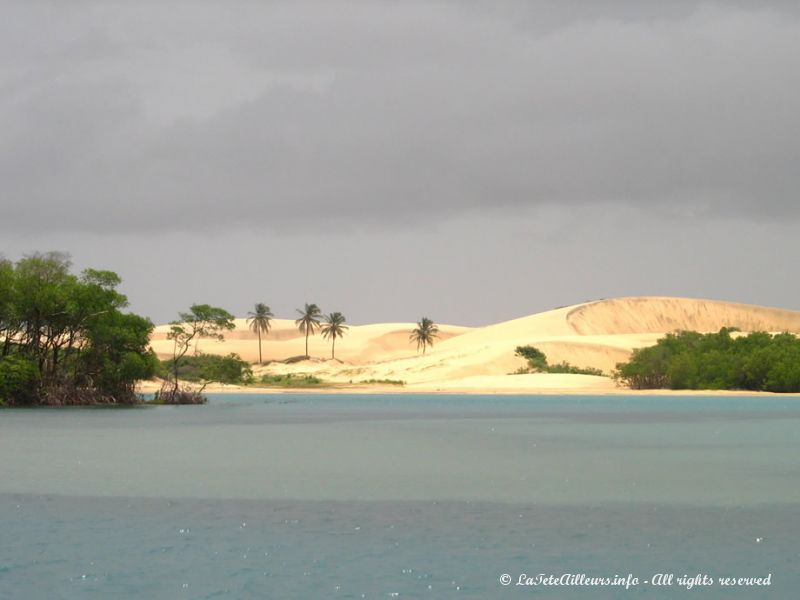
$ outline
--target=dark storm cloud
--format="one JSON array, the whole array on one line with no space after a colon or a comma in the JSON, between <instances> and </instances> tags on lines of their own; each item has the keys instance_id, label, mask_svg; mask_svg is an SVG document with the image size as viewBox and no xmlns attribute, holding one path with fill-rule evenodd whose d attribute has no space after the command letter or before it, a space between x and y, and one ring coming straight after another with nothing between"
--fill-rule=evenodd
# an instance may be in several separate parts
<instances>
[{"instance_id":1,"label":"dark storm cloud","mask_svg":"<svg viewBox=\"0 0 800 600\"><path fill-rule=\"evenodd\" d=\"M800 21L792 3L700 3L681 0L664 7L662 2L481 2L153 3L21 3L10 5L0 30L0 131L1 230L121 231L215 228L229 226L325 228L333 218L345 223L386 226L500 209L601 204L628 205L673 215L795 219L799 216L800 132L796 111L800 103Z\"/></svg>"}]
</instances>

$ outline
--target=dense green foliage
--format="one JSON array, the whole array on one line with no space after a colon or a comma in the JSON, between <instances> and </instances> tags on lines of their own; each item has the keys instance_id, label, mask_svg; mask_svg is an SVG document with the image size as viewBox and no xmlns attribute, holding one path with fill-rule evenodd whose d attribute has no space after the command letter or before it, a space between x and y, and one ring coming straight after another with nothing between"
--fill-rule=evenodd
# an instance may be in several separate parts
<instances>
[{"instance_id":1,"label":"dense green foliage","mask_svg":"<svg viewBox=\"0 0 800 600\"><path fill-rule=\"evenodd\" d=\"M525 359L528 363L527 368L523 368L517 371L517 374L534 373L573 374L603 376L604 374L601 370L591 367L579 367L571 364L565 361L553 365L549 365L545 353L533 346L527 345L525 346L518 346L515 351L515 355Z\"/></svg>"},{"instance_id":2,"label":"dense green foliage","mask_svg":"<svg viewBox=\"0 0 800 600\"><path fill-rule=\"evenodd\" d=\"M800 392L800 339L789 333L775 335L759 332L738 336L731 336L732 329L724 328L717 333L705 334L694 332L682 332L668 335L653 346L636 350L628 363L619 363L615 377L622 383L635 389L651 389L655 388L686 389L743 390L779 392Z\"/></svg>"},{"instance_id":3,"label":"dense green foliage","mask_svg":"<svg viewBox=\"0 0 800 600\"><path fill-rule=\"evenodd\" d=\"M545 370L547 373L560 374L575 374L586 375L603 376L605 375L602 370L592 367L579 367L565 361L561 361L563 362L552 365L546 365Z\"/></svg>"},{"instance_id":4,"label":"dense green foliage","mask_svg":"<svg viewBox=\"0 0 800 600\"><path fill-rule=\"evenodd\" d=\"M297 375L293 374L280 375L274 374L264 374L258 382L262 385L272 387L287 387L291 388L322 387L327 385L323 380L312 375L304 374Z\"/></svg>"},{"instance_id":5,"label":"dense green foliage","mask_svg":"<svg viewBox=\"0 0 800 600\"><path fill-rule=\"evenodd\" d=\"M377 384L392 385L403 386L407 384L404 380L386 379L369 379L367 380L363 380L357 383L364 384Z\"/></svg>"},{"instance_id":6,"label":"dense green foliage","mask_svg":"<svg viewBox=\"0 0 800 600\"><path fill-rule=\"evenodd\" d=\"M0 358L0 406L8 404L30 404L34 402L40 374L34 361L21 355L9 355Z\"/></svg>"},{"instance_id":7,"label":"dense green foliage","mask_svg":"<svg viewBox=\"0 0 800 600\"><path fill-rule=\"evenodd\" d=\"M154 326L148 319L122 311L128 305L125 296L116 291L121 279L113 272L87 269L79 276L71 274L69 256L57 253L31 255L17 262L0 261L0 396L0 403L8 405L130 403L138 401L133 389L136 381L151 377L158 363L149 348L149 336Z\"/></svg>"},{"instance_id":8,"label":"dense green foliage","mask_svg":"<svg viewBox=\"0 0 800 600\"><path fill-rule=\"evenodd\" d=\"M218 382L228 384L245 384L250 382L252 378L252 372L249 363L241 359L239 355L232 353L226 356L207 354L202 354L191 356L186 356L179 362L178 369L179 379L192 382ZM167 378L174 374L175 369L173 359L161 361L158 375Z\"/></svg>"}]
</instances>

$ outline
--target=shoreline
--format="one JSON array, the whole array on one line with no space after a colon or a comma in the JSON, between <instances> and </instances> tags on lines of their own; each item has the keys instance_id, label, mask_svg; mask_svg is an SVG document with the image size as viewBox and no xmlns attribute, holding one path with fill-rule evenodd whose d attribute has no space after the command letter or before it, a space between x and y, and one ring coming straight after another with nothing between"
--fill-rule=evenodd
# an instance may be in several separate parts
<instances>
[{"instance_id":1,"label":"shoreline","mask_svg":"<svg viewBox=\"0 0 800 600\"><path fill-rule=\"evenodd\" d=\"M404 386L334 384L330 387L313 388L290 388L246 386L223 384L205 386L205 394L283 394L292 395L303 394L326 395L494 395L507 395L556 396L563 395L602 396L684 396L688 397L727 396L751 396L781 398L788 397L800 397L800 393L782 393L739 390L671 390L667 389L637 390L624 388L600 389L590 387L578 388L499 388L449 387L416 385ZM136 388L136 394L145 394L152 393L160 389L160 384L148 382Z\"/></svg>"}]
</instances>

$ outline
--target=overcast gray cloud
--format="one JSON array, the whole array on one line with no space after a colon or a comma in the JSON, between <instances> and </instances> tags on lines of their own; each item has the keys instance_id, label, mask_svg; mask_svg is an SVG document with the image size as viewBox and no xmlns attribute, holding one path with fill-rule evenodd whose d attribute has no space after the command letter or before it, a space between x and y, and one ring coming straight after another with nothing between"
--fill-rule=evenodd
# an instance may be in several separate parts
<instances>
[{"instance_id":1,"label":"overcast gray cloud","mask_svg":"<svg viewBox=\"0 0 800 600\"><path fill-rule=\"evenodd\" d=\"M21 3L10 5L0 31L3 47L0 92L0 175L5 229L122 231L224 227L245 223L267 227L326 227L332 218L346 223L411 224L421 216L451 218L465 212L552 205L629 204L682 214L798 218L800 126L795 114L800 102L800 20L782 3L693 3L603 2L473 3L427 2L123 3Z\"/></svg>"},{"instance_id":2,"label":"overcast gray cloud","mask_svg":"<svg viewBox=\"0 0 800 600\"><path fill-rule=\"evenodd\" d=\"M793 241L800 221L800 119L800 10L796 2L599 0L227 2L20 2L5 2L0 38L0 251L13 259L33 250L72 250L78 265L116 269L122 274L134 308L162 322L193 301L216 302L242 314L255 301L267 301L284 317L305 300L344 312L355 322L418 318L423 312L441 320L482 323L597 297L630 294L694 295L792 307L800 294Z\"/></svg>"}]
</instances>

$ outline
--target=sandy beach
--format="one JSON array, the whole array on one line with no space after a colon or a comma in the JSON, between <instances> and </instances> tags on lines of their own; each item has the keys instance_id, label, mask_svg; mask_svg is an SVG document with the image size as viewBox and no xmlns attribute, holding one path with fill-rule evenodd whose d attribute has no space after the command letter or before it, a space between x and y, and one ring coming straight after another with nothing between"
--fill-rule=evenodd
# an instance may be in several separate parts
<instances>
[{"instance_id":1,"label":"sandy beach","mask_svg":"<svg viewBox=\"0 0 800 600\"><path fill-rule=\"evenodd\" d=\"M800 332L800 312L789 310L711 300L664 297L631 297L596 301L556 309L484 327L470 327L442 324L437 342L423 354L408 340L413 323L387 323L351 326L345 337L337 342L335 359L330 358L330 344L318 335L309 338L310 359L287 363L286 359L303 355L305 339L292 320L274 319L270 333L262 338L263 365L254 365L254 375L314 375L329 384L326 388L291 389L210 385L205 390L216 393L232 392L399 393L442 393L635 394L639 392L619 387L609 376L536 373L512 374L526 364L513 353L518 345L532 345L544 351L551 365L565 361L580 367L593 367L610 375L618 362L626 361L634 349L652 345L667 333L682 330L714 332L723 327L735 327L742 331ZM220 354L236 353L249 362L258 361L258 341L244 319L236 319L236 329L226 334L224 342L205 339L199 341L197 352ZM157 326L150 343L161 359L171 356L172 342L167 339L168 325ZM139 388L143 393L159 388L158 382L146 382ZM713 391L681 392L663 391L670 394L709 394ZM375 381L403 381L404 385L381 384Z\"/></svg>"}]
</instances>

